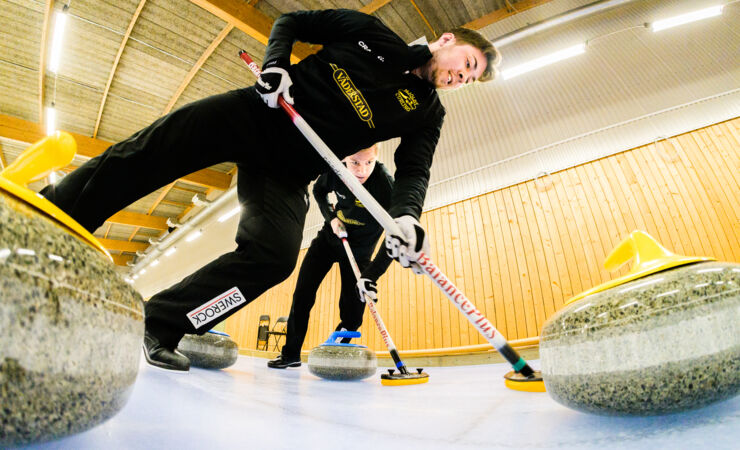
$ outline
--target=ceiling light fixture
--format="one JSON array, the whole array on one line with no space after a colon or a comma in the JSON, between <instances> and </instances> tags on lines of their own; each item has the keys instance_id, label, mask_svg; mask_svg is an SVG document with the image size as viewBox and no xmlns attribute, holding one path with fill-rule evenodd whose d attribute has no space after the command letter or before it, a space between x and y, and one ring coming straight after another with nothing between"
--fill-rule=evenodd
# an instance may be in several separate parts
<instances>
[{"instance_id":1,"label":"ceiling light fixture","mask_svg":"<svg viewBox=\"0 0 740 450\"><path fill-rule=\"evenodd\" d=\"M48 136L54 134L56 130L56 112L54 106L49 106L51 107L46 107L46 135Z\"/></svg>"},{"instance_id":2,"label":"ceiling light fixture","mask_svg":"<svg viewBox=\"0 0 740 450\"><path fill-rule=\"evenodd\" d=\"M67 15L66 12L69 6L65 5L62 10L57 12L55 18L55 23L51 51L51 55L48 68L52 73L57 73L61 57L63 34L67 19Z\"/></svg>"},{"instance_id":3,"label":"ceiling light fixture","mask_svg":"<svg viewBox=\"0 0 740 450\"><path fill-rule=\"evenodd\" d=\"M714 6L691 12L669 18L656 21L650 24L650 27L653 32L656 32L670 28L688 23L708 18L717 16L722 14L723 8L724 5L716 5Z\"/></svg>"},{"instance_id":4,"label":"ceiling light fixture","mask_svg":"<svg viewBox=\"0 0 740 450\"><path fill-rule=\"evenodd\" d=\"M577 45L563 49L545 56L535 59L502 71L503 80L510 79L517 76L540 68L568 58L584 53L586 48L585 42Z\"/></svg>"}]
</instances>

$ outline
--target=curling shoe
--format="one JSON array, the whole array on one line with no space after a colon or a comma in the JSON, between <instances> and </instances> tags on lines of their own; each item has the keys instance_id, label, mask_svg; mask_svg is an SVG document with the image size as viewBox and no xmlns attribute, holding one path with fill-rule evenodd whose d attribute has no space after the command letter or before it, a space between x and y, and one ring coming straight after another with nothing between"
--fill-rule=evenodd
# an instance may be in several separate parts
<instances>
[{"instance_id":1,"label":"curling shoe","mask_svg":"<svg viewBox=\"0 0 740 450\"><path fill-rule=\"evenodd\" d=\"M281 354L276 359L268 361L267 366L271 368L284 369L290 367L301 367L301 362L299 358L288 358Z\"/></svg>"},{"instance_id":2,"label":"curling shoe","mask_svg":"<svg viewBox=\"0 0 740 450\"><path fill-rule=\"evenodd\" d=\"M178 351L165 348L158 339L147 332L145 332L143 347L145 357L148 364L159 369L180 373L188 373L190 368L190 362L188 358Z\"/></svg>"}]
</instances>

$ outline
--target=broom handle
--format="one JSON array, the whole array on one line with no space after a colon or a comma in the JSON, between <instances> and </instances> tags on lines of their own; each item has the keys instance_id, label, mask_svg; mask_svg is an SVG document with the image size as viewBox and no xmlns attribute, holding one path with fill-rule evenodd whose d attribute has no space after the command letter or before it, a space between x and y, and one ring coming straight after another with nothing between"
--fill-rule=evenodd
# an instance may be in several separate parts
<instances>
[{"instance_id":1,"label":"broom handle","mask_svg":"<svg viewBox=\"0 0 740 450\"><path fill-rule=\"evenodd\" d=\"M388 332L373 300L365 296L365 301L370 311L372 317L396 366L402 374L407 374L408 371L405 365L400 358L390 334ZM357 280L361 279L361 273L355 259L346 237L342 237L341 239L351 266Z\"/></svg>"},{"instance_id":2,"label":"broom handle","mask_svg":"<svg viewBox=\"0 0 740 450\"><path fill-rule=\"evenodd\" d=\"M433 262L429 256L421 252L416 263L420 266L423 271L492 346L513 366L514 370L525 376L531 376L534 371L520 355L510 346L506 340L494 326ZM334 172L363 204L375 219L384 229L387 234L391 235L404 236L398 226L387 212L349 171L331 150L300 115L297 111L280 96L278 102L290 117L294 124L320 155L329 165ZM252 71L255 76L259 78L261 72L259 68L244 50L240 50L239 55Z\"/></svg>"}]
</instances>

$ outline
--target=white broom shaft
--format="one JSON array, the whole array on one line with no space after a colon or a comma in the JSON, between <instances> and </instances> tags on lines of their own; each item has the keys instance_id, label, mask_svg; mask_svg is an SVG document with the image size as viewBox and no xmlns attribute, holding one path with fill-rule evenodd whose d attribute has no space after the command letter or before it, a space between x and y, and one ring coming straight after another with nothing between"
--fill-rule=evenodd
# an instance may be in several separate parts
<instances>
[{"instance_id":1,"label":"white broom shaft","mask_svg":"<svg viewBox=\"0 0 740 450\"><path fill-rule=\"evenodd\" d=\"M404 236L400 229L387 212L349 171L338 158L293 107L285 102L281 95L279 99L280 105L289 115L295 125L329 165L337 175L384 229L386 234ZM452 283L434 264L428 256L424 255L425 264L419 263L425 273L445 294L495 349L501 351L503 347L508 345L505 339L491 323ZM256 77L260 76L260 70L247 54L242 51L239 56L245 61Z\"/></svg>"},{"instance_id":2,"label":"white broom shaft","mask_svg":"<svg viewBox=\"0 0 740 450\"><path fill-rule=\"evenodd\" d=\"M390 353L391 352L396 349L394 343L387 330L377 309L374 301L366 296L365 302L368 306L372 317ZM361 274L348 242L346 238L342 238L342 240L347 256L356 278L358 281L361 277Z\"/></svg>"}]
</instances>

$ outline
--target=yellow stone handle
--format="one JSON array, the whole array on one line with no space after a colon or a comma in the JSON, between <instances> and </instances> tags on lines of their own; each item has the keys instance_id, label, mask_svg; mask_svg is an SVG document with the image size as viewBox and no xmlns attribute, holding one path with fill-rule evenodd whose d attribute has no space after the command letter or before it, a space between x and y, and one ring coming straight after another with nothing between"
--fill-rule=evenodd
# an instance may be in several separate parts
<instances>
[{"instance_id":1,"label":"yellow stone handle","mask_svg":"<svg viewBox=\"0 0 740 450\"><path fill-rule=\"evenodd\" d=\"M76 142L68 132L58 131L34 144L23 152L16 160L0 173L1 176L17 184L25 187L30 183L46 176L52 171L67 166L72 160L76 153Z\"/></svg>"},{"instance_id":2,"label":"yellow stone handle","mask_svg":"<svg viewBox=\"0 0 740 450\"><path fill-rule=\"evenodd\" d=\"M667 259L677 256L665 248L646 232L640 230L636 230L618 244L607 257L604 263L604 267L609 271L614 271L620 268L624 264L633 259L631 272L636 272L645 268L645 266L652 266Z\"/></svg>"}]
</instances>

